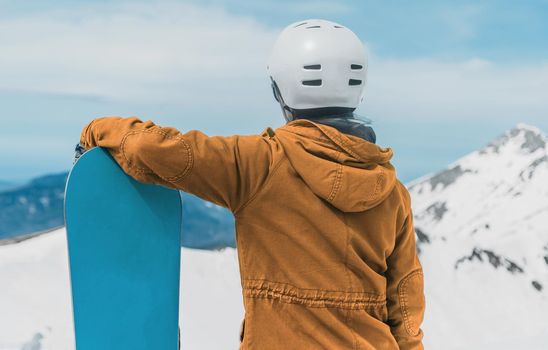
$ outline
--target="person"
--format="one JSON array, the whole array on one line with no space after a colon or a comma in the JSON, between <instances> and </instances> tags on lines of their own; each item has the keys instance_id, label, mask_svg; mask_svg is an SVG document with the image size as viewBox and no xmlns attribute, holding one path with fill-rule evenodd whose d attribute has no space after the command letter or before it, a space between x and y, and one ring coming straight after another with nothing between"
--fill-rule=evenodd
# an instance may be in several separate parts
<instances>
[{"instance_id":1,"label":"person","mask_svg":"<svg viewBox=\"0 0 548 350\"><path fill-rule=\"evenodd\" d=\"M326 20L305 20L290 25L284 29L274 45L268 66L274 96L281 106L286 123L277 129L267 128L260 134L244 136L208 136L196 129L185 133L136 118L107 117L94 120L83 129L80 142L84 149L98 146L106 148L127 174L142 182L162 185L190 193L229 209L235 217L237 247L245 312L240 335L240 349L422 349L423 332L421 328L425 307L423 270L417 255L410 196L391 163L393 149L378 147L372 127L353 113L362 99L367 77L368 64L364 45L349 28Z\"/></svg>"}]
</instances>

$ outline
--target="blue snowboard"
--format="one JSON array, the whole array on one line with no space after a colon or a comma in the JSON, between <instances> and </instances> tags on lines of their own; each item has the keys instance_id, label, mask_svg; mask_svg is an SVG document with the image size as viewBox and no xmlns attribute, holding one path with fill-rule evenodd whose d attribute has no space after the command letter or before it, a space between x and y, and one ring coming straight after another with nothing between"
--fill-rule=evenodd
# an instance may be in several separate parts
<instances>
[{"instance_id":1,"label":"blue snowboard","mask_svg":"<svg viewBox=\"0 0 548 350\"><path fill-rule=\"evenodd\" d=\"M106 151L99 147L85 153L73 167L68 179L65 196L65 215L68 243L76 344L76 350L176 350L178 346L178 323L182 204L179 192L159 186L142 184L127 176Z\"/></svg>"}]
</instances>

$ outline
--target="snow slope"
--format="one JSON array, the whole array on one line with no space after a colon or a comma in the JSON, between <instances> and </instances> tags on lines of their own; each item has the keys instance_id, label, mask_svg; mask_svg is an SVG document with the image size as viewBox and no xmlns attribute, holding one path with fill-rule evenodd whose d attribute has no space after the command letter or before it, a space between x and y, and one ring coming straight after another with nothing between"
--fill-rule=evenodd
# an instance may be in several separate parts
<instances>
[{"instance_id":1,"label":"snow slope","mask_svg":"<svg viewBox=\"0 0 548 350\"><path fill-rule=\"evenodd\" d=\"M0 246L0 350L74 350L73 343L72 314L65 230L61 229L20 243ZM220 251L201 251L183 248L182 252L181 291L181 315L180 320L182 339L182 348L190 350L237 349L239 342L239 329L243 313L237 256L234 249L230 248Z\"/></svg>"},{"instance_id":2,"label":"snow slope","mask_svg":"<svg viewBox=\"0 0 548 350\"><path fill-rule=\"evenodd\" d=\"M16 244L0 246L0 349L18 349L30 350L47 349L64 350L69 349L72 342L70 293L66 244L63 231L58 231L47 234ZM39 347L39 343L43 343L44 347ZM26 343L26 348L22 347Z\"/></svg>"}]
</instances>

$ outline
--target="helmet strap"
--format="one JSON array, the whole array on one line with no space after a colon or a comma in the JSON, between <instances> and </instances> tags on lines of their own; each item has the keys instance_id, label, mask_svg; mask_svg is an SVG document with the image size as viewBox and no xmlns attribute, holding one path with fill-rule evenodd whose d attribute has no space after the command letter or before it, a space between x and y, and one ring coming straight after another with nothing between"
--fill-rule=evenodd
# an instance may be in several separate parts
<instances>
[{"instance_id":1,"label":"helmet strap","mask_svg":"<svg viewBox=\"0 0 548 350\"><path fill-rule=\"evenodd\" d=\"M271 84L274 97L276 100L280 105L282 109L283 114L286 121L287 122L293 121L295 118L294 114L293 109L286 105L281 94L279 89L276 83L272 77L270 77L271 79Z\"/></svg>"}]
</instances>

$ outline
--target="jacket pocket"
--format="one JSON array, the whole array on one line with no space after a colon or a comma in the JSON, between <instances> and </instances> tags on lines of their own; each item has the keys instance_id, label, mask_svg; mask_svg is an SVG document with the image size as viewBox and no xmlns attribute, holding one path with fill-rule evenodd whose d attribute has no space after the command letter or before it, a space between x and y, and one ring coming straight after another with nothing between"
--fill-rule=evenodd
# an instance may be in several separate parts
<instances>
[{"instance_id":1,"label":"jacket pocket","mask_svg":"<svg viewBox=\"0 0 548 350\"><path fill-rule=\"evenodd\" d=\"M421 268L414 270L402 279L398 287L398 297L405 327L407 333L412 336L417 336L420 332L420 326L423 320L425 304L424 291L424 283L423 272Z\"/></svg>"}]
</instances>

